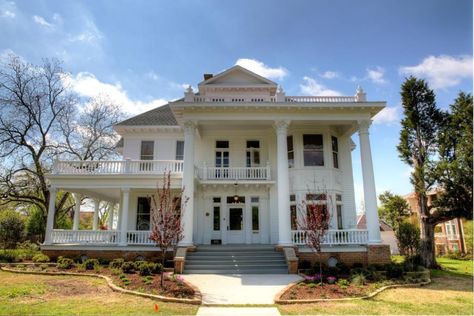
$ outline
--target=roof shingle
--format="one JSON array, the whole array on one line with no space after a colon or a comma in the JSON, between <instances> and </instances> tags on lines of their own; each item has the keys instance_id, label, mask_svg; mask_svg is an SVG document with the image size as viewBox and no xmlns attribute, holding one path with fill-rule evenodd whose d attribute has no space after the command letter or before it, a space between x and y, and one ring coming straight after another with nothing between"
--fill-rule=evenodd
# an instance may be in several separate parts
<instances>
[{"instance_id":1,"label":"roof shingle","mask_svg":"<svg viewBox=\"0 0 474 316\"><path fill-rule=\"evenodd\" d=\"M169 104L167 104L162 106L138 115L128 119L116 124L118 126L177 126L178 124L175 117L170 108Z\"/></svg>"}]
</instances>

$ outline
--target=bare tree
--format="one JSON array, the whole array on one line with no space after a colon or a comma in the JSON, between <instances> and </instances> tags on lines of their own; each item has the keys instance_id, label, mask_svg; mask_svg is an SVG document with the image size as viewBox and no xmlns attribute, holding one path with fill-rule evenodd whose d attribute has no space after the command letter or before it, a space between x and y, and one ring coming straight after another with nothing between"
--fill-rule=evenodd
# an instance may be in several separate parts
<instances>
[{"instance_id":1,"label":"bare tree","mask_svg":"<svg viewBox=\"0 0 474 316\"><path fill-rule=\"evenodd\" d=\"M322 263L321 252L322 244L329 228L330 222L330 213L328 209L332 204L330 196L326 193L320 193L316 194L312 193L308 193L306 199L302 201L299 207L299 211L301 214L300 219L297 221L299 229L305 231L305 239L306 245L313 251L311 252L318 254L320 283L322 286Z\"/></svg>"},{"instance_id":2,"label":"bare tree","mask_svg":"<svg viewBox=\"0 0 474 316\"><path fill-rule=\"evenodd\" d=\"M41 209L46 220L47 209L50 197L47 181L45 175L51 169L52 159L57 150L57 145L54 141L58 134L60 120L76 102L75 96L67 91L62 79L66 75L57 60L45 60L42 66L35 66L27 63L15 56L10 56L7 62L0 66L0 104L2 111L0 118L0 160L2 167L0 174L0 190L2 197L1 204L20 203L34 205ZM69 194L62 194L56 204L57 214L63 214L69 207Z\"/></svg>"},{"instance_id":3,"label":"bare tree","mask_svg":"<svg viewBox=\"0 0 474 316\"><path fill-rule=\"evenodd\" d=\"M169 172L163 176L163 184L161 189L157 188L156 193L150 197L151 219L151 223L152 229L150 239L160 248L162 264L164 268L167 251L171 250L175 251L178 244L183 238L183 228L181 220L182 216L182 211L188 199L183 197L183 189L177 191L170 188L171 183L170 172ZM162 269L161 278L161 287L164 287L163 273Z\"/></svg>"},{"instance_id":4,"label":"bare tree","mask_svg":"<svg viewBox=\"0 0 474 316\"><path fill-rule=\"evenodd\" d=\"M54 159L61 155L83 160L104 159L113 155L113 148L117 140L112 127L122 116L120 110L104 97L88 100L85 105L71 90L65 82L68 75L62 68L58 60L44 60L42 65L38 66L30 64L11 54L0 66L0 106L2 110L0 118L0 205L10 204L36 207L41 210L44 226L46 222L50 194L46 174L51 171ZM74 200L69 193L59 191L55 207L55 222L73 208Z\"/></svg>"}]
</instances>

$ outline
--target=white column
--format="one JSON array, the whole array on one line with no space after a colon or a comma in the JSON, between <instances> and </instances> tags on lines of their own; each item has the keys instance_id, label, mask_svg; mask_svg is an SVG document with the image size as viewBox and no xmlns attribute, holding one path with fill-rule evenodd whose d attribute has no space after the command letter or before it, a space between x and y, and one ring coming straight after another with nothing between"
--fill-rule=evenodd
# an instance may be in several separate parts
<instances>
[{"instance_id":1,"label":"white column","mask_svg":"<svg viewBox=\"0 0 474 316\"><path fill-rule=\"evenodd\" d=\"M114 202L109 202L108 209L108 222L107 226L108 230L112 230L113 224L113 218L114 214L115 204Z\"/></svg>"},{"instance_id":2,"label":"white column","mask_svg":"<svg viewBox=\"0 0 474 316\"><path fill-rule=\"evenodd\" d=\"M73 194L75 202L74 211L73 226L73 230L79 230L80 218L80 213L81 199L81 195L76 193L77 194Z\"/></svg>"},{"instance_id":3,"label":"white column","mask_svg":"<svg viewBox=\"0 0 474 316\"><path fill-rule=\"evenodd\" d=\"M362 170L364 193L364 199L368 233L369 243L380 243L381 241L379 220L377 208L377 201L375 184L371 151L369 135L369 129L371 122L369 119L364 121L359 121L359 131L360 147Z\"/></svg>"},{"instance_id":4,"label":"white column","mask_svg":"<svg viewBox=\"0 0 474 316\"><path fill-rule=\"evenodd\" d=\"M184 125L184 150L183 173L183 178L182 183L184 191L183 196L183 201L187 199L187 203L182 207L183 233L184 238L179 243L180 246L193 246L193 228L194 206L194 154L194 140L196 127L193 121L187 121Z\"/></svg>"},{"instance_id":5,"label":"white column","mask_svg":"<svg viewBox=\"0 0 474 316\"><path fill-rule=\"evenodd\" d=\"M281 246L292 245L291 236L291 223L290 214L289 191L289 176L288 167L287 144L287 132L289 124L289 121L277 121L275 124L277 139L277 183L278 205L278 230L279 235L278 244Z\"/></svg>"},{"instance_id":6,"label":"white column","mask_svg":"<svg viewBox=\"0 0 474 316\"><path fill-rule=\"evenodd\" d=\"M245 231L245 243L247 244L251 244L252 242L252 237L253 233L252 228L252 222L251 201L251 197L247 195L246 197L245 204L244 213L245 211L244 219L245 219L244 223Z\"/></svg>"},{"instance_id":7,"label":"white column","mask_svg":"<svg viewBox=\"0 0 474 316\"><path fill-rule=\"evenodd\" d=\"M100 200L94 199L94 208L93 221L93 225L92 230L98 230L98 224L99 212Z\"/></svg>"},{"instance_id":8,"label":"white column","mask_svg":"<svg viewBox=\"0 0 474 316\"><path fill-rule=\"evenodd\" d=\"M129 199L130 189L128 188L123 188L122 191L122 205L121 209L122 209L120 216L121 218L120 237L120 241L119 245L124 246L128 245L127 244L127 240L128 220L128 215L129 203Z\"/></svg>"},{"instance_id":9,"label":"white column","mask_svg":"<svg viewBox=\"0 0 474 316\"><path fill-rule=\"evenodd\" d=\"M53 187L51 187L49 191L50 193L47 218L47 223L45 235L45 239L44 244L51 244L52 240L51 235L54 227L55 209L55 205L57 193L57 188Z\"/></svg>"}]
</instances>

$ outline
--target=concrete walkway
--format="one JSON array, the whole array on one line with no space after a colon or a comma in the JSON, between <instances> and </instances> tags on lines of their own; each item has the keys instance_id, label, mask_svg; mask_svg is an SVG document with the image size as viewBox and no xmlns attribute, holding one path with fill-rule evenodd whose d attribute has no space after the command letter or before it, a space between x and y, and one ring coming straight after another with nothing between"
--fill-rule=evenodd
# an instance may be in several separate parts
<instances>
[{"instance_id":1,"label":"concrete walkway","mask_svg":"<svg viewBox=\"0 0 474 316\"><path fill-rule=\"evenodd\" d=\"M280 314L276 307L253 307L249 308L243 307L200 307L196 315L199 316L260 316L279 316Z\"/></svg>"},{"instance_id":2,"label":"concrete walkway","mask_svg":"<svg viewBox=\"0 0 474 316\"><path fill-rule=\"evenodd\" d=\"M274 296L291 283L300 280L301 276L288 274L246 275L240 275L236 274L232 275L196 274L182 275L186 280L197 287L201 291L203 305L218 305L255 304L274 304Z\"/></svg>"}]
</instances>

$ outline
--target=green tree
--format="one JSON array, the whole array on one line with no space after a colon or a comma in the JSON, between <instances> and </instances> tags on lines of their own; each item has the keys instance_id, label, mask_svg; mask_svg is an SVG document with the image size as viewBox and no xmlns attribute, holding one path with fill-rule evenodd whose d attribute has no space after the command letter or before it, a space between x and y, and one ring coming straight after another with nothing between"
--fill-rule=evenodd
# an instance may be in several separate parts
<instances>
[{"instance_id":1,"label":"green tree","mask_svg":"<svg viewBox=\"0 0 474 316\"><path fill-rule=\"evenodd\" d=\"M4 248L15 248L17 242L22 242L24 237L25 230L25 225L24 220L21 215L17 212L10 209L5 209L0 214L0 242Z\"/></svg>"},{"instance_id":2,"label":"green tree","mask_svg":"<svg viewBox=\"0 0 474 316\"><path fill-rule=\"evenodd\" d=\"M397 232L399 226L410 214L410 210L408 204L402 196L392 194L390 191L386 191L379 195L379 200L382 204L378 211L379 211L379 216Z\"/></svg>"},{"instance_id":3,"label":"green tree","mask_svg":"<svg viewBox=\"0 0 474 316\"><path fill-rule=\"evenodd\" d=\"M401 122L402 127L400 135L400 141L397 147L401 159L406 163L413 168L410 179L414 187L419 213L421 237L420 244L420 254L422 263L427 267L437 267L435 258L434 229L436 222L433 218L427 202L427 192L435 183L434 173L435 167L435 156L438 150L438 135L443 125L444 117L443 112L437 108L435 101L435 95L426 82L411 76L405 80L401 87L401 95L404 112L404 116Z\"/></svg>"},{"instance_id":4,"label":"green tree","mask_svg":"<svg viewBox=\"0 0 474 316\"><path fill-rule=\"evenodd\" d=\"M472 219L473 215L473 112L473 99L471 94L467 94L460 92L454 103L450 105L450 110L447 116L446 121L439 137L439 161L436 175L439 186L442 188L441 195L434 204L433 217L439 222L449 220L456 217L462 217L468 219Z\"/></svg>"},{"instance_id":5,"label":"green tree","mask_svg":"<svg viewBox=\"0 0 474 316\"><path fill-rule=\"evenodd\" d=\"M397 240L399 249L401 254L406 256L409 258L413 258L418 252L420 244L420 229L415 225L411 223L404 222L399 224L400 225L395 233Z\"/></svg>"}]
</instances>

